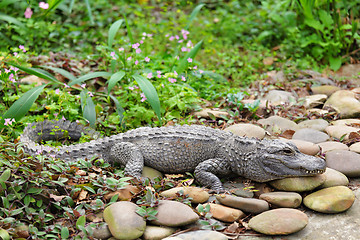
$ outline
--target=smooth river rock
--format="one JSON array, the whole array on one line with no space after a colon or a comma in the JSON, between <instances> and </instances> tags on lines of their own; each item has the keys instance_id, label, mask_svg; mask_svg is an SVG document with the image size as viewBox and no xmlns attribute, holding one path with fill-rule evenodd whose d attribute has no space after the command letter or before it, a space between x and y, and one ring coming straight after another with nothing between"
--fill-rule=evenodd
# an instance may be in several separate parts
<instances>
[{"instance_id":1,"label":"smooth river rock","mask_svg":"<svg viewBox=\"0 0 360 240\"><path fill-rule=\"evenodd\" d=\"M270 90L263 99L263 100L268 101L272 105L281 105L287 103L291 103L295 102L296 98L295 97L291 92L287 92L282 90Z\"/></svg>"},{"instance_id":2,"label":"smooth river rock","mask_svg":"<svg viewBox=\"0 0 360 240\"><path fill-rule=\"evenodd\" d=\"M211 119L213 115L216 118L221 118L228 117L230 116L228 112L215 110L208 109L204 109L201 111L193 113L197 116L209 119Z\"/></svg>"},{"instance_id":3,"label":"smooth river rock","mask_svg":"<svg viewBox=\"0 0 360 240\"><path fill-rule=\"evenodd\" d=\"M301 140L310 142L314 143L318 143L326 141L329 139L329 136L325 133L318 130L313 129L309 128L303 128L298 130L293 134L292 139Z\"/></svg>"},{"instance_id":4,"label":"smooth river rock","mask_svg":"<svg viewBox=\"0 0 360 240\"><path fill-rule=\"evenodd\" d=\"M240 218L242 218L246 216L241 210L224 206L219 204L209 203L205 204L203 204L204 208L208 205L210 206L210 212L213 216L213 218L217 219L224 222L232 222L236 221Z\"/></svg>"},{"instance_id":5,"label":"smooth river rock","mask_svg":"<svg viewBox=\"0 0 360 240\"><path fill-rule=\"evenodd\" d=\"M192 208L185 204L175 201L165 200L161 200L159 205L158 205L156 209L158 212L157 216L156 214L157 220L152 220L151 223L157 225L161 225L171 227L175 227L187 225L196 222L199 218L199 217L192 209Z\"/></svg>"},{"instance_id":6,"label":"smooth river rock","mask_svg":"<svg viewBox=\"0 0 360 240\"><path fill-rule=\"evenodd\" d=\"M271 204L274 207L292 208L296 208L300 206L302 202L302 198L300 194L293 192L272 192L268 193L264 193L259 196L259 199L264 200Z\"/></svg>"},{"instance_id":7,"label":"smooth river rock","mask_svg":"<svg viewBox=\"0 0 360 240\"><path fill-rule=\"evenodd\" d=\"M285 191L302 192L306 191L310 191L318 187L324 183L326 179L326 178L323 174L319 174L315 176L305 177L293 177L270 181L270 185L279 190Z\"/></svg>"},{"instance_id":8,"label":"smooth river rock","mask_svg":"<svg viewBox=\"0 0 360 240\"><path fill-rule=\"evenodd\" d=\"M180 234L175 237L172 237L164 238L164 240L227 240L228 238L227 236L221 233L216 231L206 230L198 230L196 231L192 231Z\"/></svg>"},{"instance_id":9,"label":"smooth river rock","mask_svg":"<svg viewBox=\"0 0 360 240\"><path fill-rule=\"evenodd\" d=\"M306 214L298 210L289 208L280 208L278 209L271 210L260 214L252 218L249 222L249 227L254 230L261 233L268 235L288 235L299 231L306 227L308 223L308 218Z\"/></svg>"},{"instance_id":10,"label":"smooth river rock","mask_svg":"<svg viewBox=\"0 0 360 240\"><path fill-rule=\"evenodd\" d=\"M326 127L330 125L329 124L326 120L322 119L313 119L311 120L306 120L299 123L298 122L298 127L302 129L303 128L308 128L320 131L325 131Z\"/></svg>"},{"instance_id":11,"label":"smooth river rock","mask_svg":"<svg viewBox=\"0 0 360 240\"><path fill-rule=\"evenodd\" d=\"M231 126L224 129L225 131L229 131L238 136L243 136L253 138L262 139L265 137L266 131L262 128L256 125L252 124L249 124L243 123L241 124L237 124L231 125Z\"/></svg>"},{"instance_id":12,"label":"smooth river rock","mask_svg":"<svg viewBox=\"0 0 360 240\"><path fill-rule=\"evenodd\" d=\"M246 198L233 196L231 195L221 194L216 196L216 198L221 204L239 209L245 212L257 214L268 210L269 209L269 205L266 201L253 198Z\"/></svg>"},{"instance_id":13,"label":"smooth river rock","mask_svg":"<svg viewBox=\"0 0 360 240\"><path fill-rule=\"evenodd\" d=\"M144 233L142 237L145 240L161 240L169 236L175 232L177 230L174 228L167 227L161 226L147 226Z\"/></svg>"},{"instance_id":14,"label":"smooth river rock","mask_svg":"<svg viewBox=\"0 0 360 240\"><path fill-rule=\"evenodd\" d=\"M339 114L341 118L355 118L360 116L360 102L357 100L356 95L354 92L347 90L339 90L331 95L327 101L325 103L323 108L325 109L329 107L335 110Z\"/></svg>"},{"instance_id":15,"label":"smooth river rock","mask_svg":"<svg viewBox=\"0 0 360 240\"><path fill-rule=\"evenodd\" d=\"M350 144L349 150L353 152L360 153L360 142L356 142L358 143L355 143L351 145Z\"/></svg>"},{"instance_id":16,"label":"smooth river rock","mask_svg":"<svg viewBox=\"0 0 360 240\"><path fill-rule=\"evenodd\" d=\"M318 145L311 142L300 140L295 139L291 139L290 142L294 143L299 150L301 152L305 154L312 155L316 155L320 150L319 146Z\"/></svg>"},{"instance_id":17,"label":"smooth river rock","mask_svg":"<svg viewBox=\"0 0 360 240\"><path fill-rule=\"evenodd\" d=\"M319 187L322 188L326 188L336 186L347 186L349 183L349 179L342 173L338 171L331 168L326 168L326 172L324 174L326 178L326 181Z\"/></svg>"},{"instance_id":18,"label":"smooth river rock","mask_svg":"<svg viewBox=\"0 0 360 240\"><path fill-rule=\"evenodd\" d=\"M105 208L103 215L105 221L108 225L110 231L113 236L118 239L122 240L129 240L136 239L141 236L142 236L145 230L146 225L146 221L141 216L136 213L137 205L131 202L125 201L119 201L121 202L116 202Z\"/></svg>"},{"instance_id":19,"label":"smooth river rock","mask_svg":"<svg viewBox=\"0 0 360 240\"><path fill-rule=\"evenodd\" d=\"M317 107L321 105L323 105L327 98L327 95L323 94L316 94L314 95L306 96L302 99L304 99L304 104L305 108L312 108Z\"/></svg>"},{"instance_id":20,"label":"smooth river rock","mask_svg":"<svg viewBox=\"0 0 360 240\"><path fill-rule=\"evenodd\" d=\"M167 190L160 193L160 196L167 197L176 197L177 193L181 191L183 191L184 194L187 195L192 198L191 202L194 203L202 203L206 202L209 198L209 196L210 196L208 192L201 188L196 187L192 187L188 186L190 187L178 187Z\"/></svg>"},{"instance_id":21,"label":"smooth river rock","mask_svg":"<svg viewBox=\"0 0 360 240\"><path fill-rule=\"evenodd\" d=\"M315 211L325 213L337 213L345 211L351 207L354 202L355 198L355 194L348 187L342 186L336 186L334 187L326 188L310 194L304 198L304 205L309 208Z\"/></svg>"},{"instance_id":22,"label":"smooth river rock","mask_svg":"<svg viewBox=\"0 0 360 240\"><path fill-rule=\"evenodd\" d=\"M324 85L320 86L317 86L311 87L311 89L314 95L315 94L324 94L328 96L330 96L337 91L341 89L340 88L336 86L328 85Z\"/></svg>"},{"instance_id":23,"label":"smooth river rock","mask_svg":"<svg viewBox=\"0 0 360 240\"><path fill-rule=\"evenodd\" d=\"M319 143L318 142L318 146L322 149L321 150L322 153L326 153L330 151L337 150L349 150L349 147L347 145L340 142L332 141L328 141Z\"/></svg>"},{"instance_id":24,"label":"smooth river rock","mask_svg":"<svg viewBox=\"0 0 360 240\"><path fill-rule=\"evenodd\" d=\"M345 138L343 139L347 140L350 133L352 132L356 132L360 129L354 127L342 125L331 125L333 126L328 126L325 130L329 136L330 136L334 138L339 139Z\"/></svg>"},{"instance_id":25,"label":"smooth river rock","mask_svg":"<svg viewBox=\"0 0 360 240\"><path fill-rule=\"evenodd\" d=\"M280 133L285 131L286 130L292 130L296 131L299 128L296 123L288 119L277 116L272 116L266 119L262 119L258 120L258 123L266 127L267 130L274 133Z\"/></svg>"},{"instance_id":26,"label":"smooth river rock","mask_svg":"<svg viewBox=\"0 0 360 240\"><path fill-rule=\"evenodd\" d=\"M351 151L343 150L332 150L334 151L327 152L325 156L327 164L327 167L334 169L344 174L348 177L360 177L360 154Z\"/></svg>"}]
</instances>

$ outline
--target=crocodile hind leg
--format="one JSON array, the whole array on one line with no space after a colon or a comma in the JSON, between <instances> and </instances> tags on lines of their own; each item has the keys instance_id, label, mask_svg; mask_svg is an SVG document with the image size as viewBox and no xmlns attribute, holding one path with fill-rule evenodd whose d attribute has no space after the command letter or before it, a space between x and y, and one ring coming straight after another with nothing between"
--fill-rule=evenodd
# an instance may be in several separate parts
<instances>
[{"instance_id":1,"label":"crocodile hind leg","mask_svg":"<svg viewBox=\"0 0 360 240\"><path fill-rule=\"evenodd\" d=\"M128 175L132 176L138 179L142 178L141 177L144 164L144 160L139 148L134 144L129 142L121 142L116 144L110 149L110 153L111 161L116 163L120 163L121 165L125 166L125 174Z\"/></svg>"},{"instance_id":2,"label":"crocodile hind leg","mask_svg":"<svg viewBox=\"0 0 360 240\"><path fill-rule=\"evenodd\" d=\"M230 167L227 162L223 159L217 158L213 158L215 159L209 159L198 164L195 169L194 174L196 179L201 185L209 187L213 190L217 191L218 192L224 191L224 189L220 180L217 176L218 175L226 175L231 173Z\"/></svg>"}]
</instances>

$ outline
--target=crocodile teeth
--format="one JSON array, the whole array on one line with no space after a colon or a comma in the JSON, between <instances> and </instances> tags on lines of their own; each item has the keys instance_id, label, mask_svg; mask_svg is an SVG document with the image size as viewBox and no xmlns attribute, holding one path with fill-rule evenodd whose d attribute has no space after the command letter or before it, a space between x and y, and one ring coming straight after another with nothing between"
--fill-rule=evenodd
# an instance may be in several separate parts
<instances>
[{"instance_id":1,"label":"crocodile teeth","mask_svg":"<svg viewBox=\"0 0 360 240\"><path fill-rule=\"evenodd\" d=\"M311 170L306 170L306 173L311 174L317 174L324 173L324 170L315 170L309 171Z\"/></svg>"}]
</instances>

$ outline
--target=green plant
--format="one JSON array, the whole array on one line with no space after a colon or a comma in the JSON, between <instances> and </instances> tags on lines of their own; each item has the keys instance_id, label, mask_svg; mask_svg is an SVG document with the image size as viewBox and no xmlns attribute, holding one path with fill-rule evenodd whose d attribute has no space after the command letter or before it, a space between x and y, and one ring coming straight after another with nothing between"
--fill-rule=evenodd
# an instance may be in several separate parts
<instances>
[{"instance_id":1,"label":"green plant","mask_svg":"<svg viewBox=\"0 0 360 240\"><path fill-rule=\"evenodd\" d=\"M212 215L210 212L210 205L208 204L204 207L203 205L199 204L197 208L197 209L200 214L204 219L198 221L201 226L201 229L214 230L222 230L226 228L218 221L213 219L212 220Z\"/></svg>"}]
</instances>

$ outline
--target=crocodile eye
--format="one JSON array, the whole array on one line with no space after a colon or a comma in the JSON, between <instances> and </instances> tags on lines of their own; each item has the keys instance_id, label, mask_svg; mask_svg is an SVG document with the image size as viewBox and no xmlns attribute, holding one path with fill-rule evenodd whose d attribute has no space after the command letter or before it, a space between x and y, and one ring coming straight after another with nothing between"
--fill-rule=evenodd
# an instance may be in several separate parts
<instances>
[{"instance_id":1,"label":"crocodile eye","mask_svg":"<svg viewBox=\"0 0 360 240\"><path fill-rule=\"evenodd\" d=\"M293 154L293 151L290 149L284 149L281 151L285 154L289 155Z\"/></svg>"}]
</instances>

